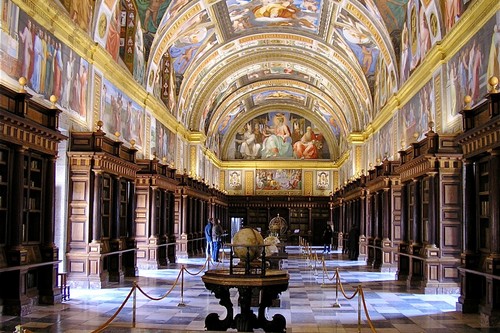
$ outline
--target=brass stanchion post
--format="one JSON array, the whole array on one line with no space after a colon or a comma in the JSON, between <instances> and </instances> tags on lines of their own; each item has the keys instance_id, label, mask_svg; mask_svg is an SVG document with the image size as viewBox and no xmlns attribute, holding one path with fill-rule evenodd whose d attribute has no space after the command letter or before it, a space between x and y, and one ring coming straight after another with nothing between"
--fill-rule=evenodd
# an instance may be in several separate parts
<instances>
[{"instance_id":1,"label":"brass stanchion post","mask_svg":"<svg viewBox=\"0 0 500 333\"><path fill-rule=\"evenodd\" d=\"M184 302L184 273L185 267L183 264L181 267L181 294L180 292L181 299L180 304L179 302L178 307L184 307L187 305Z\"/></svg>"},{"instance_id":2,"label":"brass stanchion post","mask_svg":"<svg viewBox=\"0 0 500 333\"><path fill-rule=\"evenodd\" d=\"M134 287L133 294L133 304L132 321L132 327L135 328L136 326L136 311L137 289L137 283L135 280L133 283L133 289Z\"/></svg>"},{"instance_id":3,"label":"brass stanchion post","mask_svg":"<svg viewBox=\"0 0 500 333\"><path fill-rule=\"evenodd\" d=\"M322 263L323 270L322 279L322 283L321 287L325 287L325 278L326 270L326 266L325 261L323 256Z\"/></svg>"},{"instance_id":4,"label":"brass stanchion post","mask_svg":"<svg viewBox=\"0 0 500 333\"><path fill-rule=\"evenodd\" d=\"M358 290L358 333L362 332L361 331L361 290L361 285L358 285L357 292Z\"/></svg>"},{"instance_id":5,"label":"brass stanchion post","mask_svg":"<svg viewBox=\"0 0 500 333\"><path fill-rule=\"evenodd\" d=\"M335 281L336 294L335 303L333 304L333 308L340 308L341 306L338 300L338 294L339 280L340 280L338 272L338 268L336 268L335 273L334 272L335 276L336 283Z\"/></svg>"}]
</instances>

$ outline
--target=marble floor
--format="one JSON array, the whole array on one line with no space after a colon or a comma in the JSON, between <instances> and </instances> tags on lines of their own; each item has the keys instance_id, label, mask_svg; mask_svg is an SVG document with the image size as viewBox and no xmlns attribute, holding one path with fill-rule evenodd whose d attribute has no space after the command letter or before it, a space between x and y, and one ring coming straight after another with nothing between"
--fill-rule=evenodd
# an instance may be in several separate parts
<instances>
[{"instance_id":1,"label":"marble floor","mask_svg":"<svg viewBox=\"0 0 500 333\"><path fill-rule=\"evenodd\" d=\"M341 253L334 253L326 256L327 269L331 274L337 267L347 294L351 294L358 285L362 285L369 314L376 332L384 333L439 332L500 332L500 328L480 328L479 315L463 314L454 310L458 295L427 295L412 293L401 283L395 280L395 274L375 272L367 268L363 262L348 261ZM181 263L191 272L199 271L205 261L203 257L172 265L167 269L152 271L140 271L139 277L126 279L125 283L112 285L102 290L71 290L71 299L55 306L36 306L33 313L24 317L0 316L0 332L13 332L20 323L23 328L33 332L91 332L103 324L115 313L129 293L135 279L142 289L152 297L160 297L171 288L179 273ZM348 300L339 296L340 308L334 308L335 298L335 286L327 280L323 286L323 277L319 263L316 270L293 248L289 248L290 257L282 265L290 274L289 289L281 295L281 307L268 309L268 318L277 313L283 314L287 321L287 332L295 333L302 332L371 332L363 312L360 331L358 331L358 298ZM117 317L104 332L187 332L204 331L204 320L208 313L215 312L225 317L225 309L218 304L218 300L205 289L200 276L185 275L184 307L178 306L181 301L179 287L174 288L169 296L160 301L149 300L138 292L137 297L137 315L136 328L132 328L132 297ZM237 295L235 291L232 295L233 304L237 304Z\"/></svg>"}]
</instances>

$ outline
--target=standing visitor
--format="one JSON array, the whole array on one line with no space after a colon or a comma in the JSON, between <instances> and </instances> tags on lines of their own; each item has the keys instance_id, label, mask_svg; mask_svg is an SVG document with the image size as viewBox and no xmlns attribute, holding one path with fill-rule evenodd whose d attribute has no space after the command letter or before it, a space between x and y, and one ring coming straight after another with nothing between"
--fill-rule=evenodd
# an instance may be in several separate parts
<instances>
[{"instance_id":1,"label":"standing visitor","mask_svg":"<svg viewBox=\"0 0 500 333\"><path fill-rule=\"evenodd\" d=\"M213 222L213 218L209 218L204 230L205 231L206 245L206 254L207 258L212 255L213 251L212 250L212 234Z\"/></svg>"},{"instance_id":2,"label":"standing visitor","mask_svg":"<svg viewBox=\"0 0 500 333\"><path fill-rule=\"evenodd\" d=\"M213 244L212 253L212 258L214 262L220 262L219 259L219 251L221 244L223 230L220 224L220 220L214 221L212 229L212 240Z\"/></svg>"},{"instance_id":3,"label":"standing visitor","mask_svg":"<svg viewBox=\"0 0 500 333\"><path fill-rule=\"evenodd\" d=\"M333 234L331 226L328 224L327 224L323 233L323 238L324 248L323 253L330 253L331 247L332 238Z\"/></svg>"}]
</instances>

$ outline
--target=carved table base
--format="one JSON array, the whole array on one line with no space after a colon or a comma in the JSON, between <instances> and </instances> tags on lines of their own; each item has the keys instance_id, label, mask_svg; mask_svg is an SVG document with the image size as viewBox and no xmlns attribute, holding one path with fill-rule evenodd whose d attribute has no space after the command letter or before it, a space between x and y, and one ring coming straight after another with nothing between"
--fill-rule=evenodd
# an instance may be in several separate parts
<instances>
[{"instance_id":1,"label":"carved table base","mask_svg":"<svg viewBox=\"0 0 500 333\"><path fill-rule=\"evenodd\" d=\"M220 300L219 304L225 307L227 311L226 318L220 319L219 315L215 313L211 313L206 317L205 322L206 329L212 331L224 331L230 328L237 329L238 332L253 332L253 329L262 328L266 332L286 332L286 320L283 315L279 314L274 315L272 320L268 320L265 315L266 308L271 306L273 301L278 298L280 293L288 289L288 283L289 277L287 272L282 271L268 270L266 276L230 275L228 271L220 270L214 270L212 271L207 271L202 278L205 283L206 288L214 293L216 298ZM238 300L242 311L233 318L234 312L229 290L237 287L239 295ZM258 314L256 315L251 308L252 293L255 288L261 291L261 301L258 308Z\"/></svg>"}]
</instances>

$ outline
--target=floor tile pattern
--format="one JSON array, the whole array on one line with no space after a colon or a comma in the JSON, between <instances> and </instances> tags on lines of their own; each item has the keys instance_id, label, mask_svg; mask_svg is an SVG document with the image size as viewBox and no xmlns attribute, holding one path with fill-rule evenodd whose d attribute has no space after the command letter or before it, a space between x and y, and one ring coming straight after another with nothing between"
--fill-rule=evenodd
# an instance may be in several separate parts
<instances>
[{"instance_id":1,"label":"floor tile pattern","mask_svg":"<svg viewBox=\"0 0 500 333\"><path fill-rule=\"evenodd\" d=\"M382 333L443 332L500 332L500 328L480 328L479 315L463 314L454 310L458 295L423 295L407 290L404 284L395 280L395 274L376 272L366 267L365 263L349 261L339 252L324 256L330 276L337 267L347 294L352 294L358 285L362 285L370 317L377 332ZM180 265L184 264L190 271L197 272L202 266L205 258L196 258L172 265L167 269L152 271L141 271L137 279L127 278L124 283L112 285L102 290L71 290L71 300L54 306L37 306L32 314L24 317L0 316L0 332L12 332L18 324L33 332L66 332L71 333L90 332L98 327L114 314L130 291L134 280L151 296L159 297L168 291L178 276ZM287 332L295 333L304 332L333 333L358 332L358 299L347 300L340 295L339 300L340 308L333 308L336 297L335 285L326 278L324 286L321 264L314 265L298 253L298 248L289 248L289 259L284 262L282 267L290 272L290 289L282 294L280 308L268 309L268 319L276 313L282 313L287 321ZM218 304L218 300L205 289L200 277L185 275L184 307L178 306L181 301L180 288L176 287L168 297L160 301L152 301L137 293L137 328L131 329L132 311L132 299L128 302L115 320L104 332L189 332L204 331L204 321L207 314L215 312L224 318L226 310ZM361 322L361 332L370 332L366 317L362 311ZM233 304L237 304L237 293L233 290L232 297ZM322 254L318 251L320 259Z\"/></svg>"}]
</instances>

